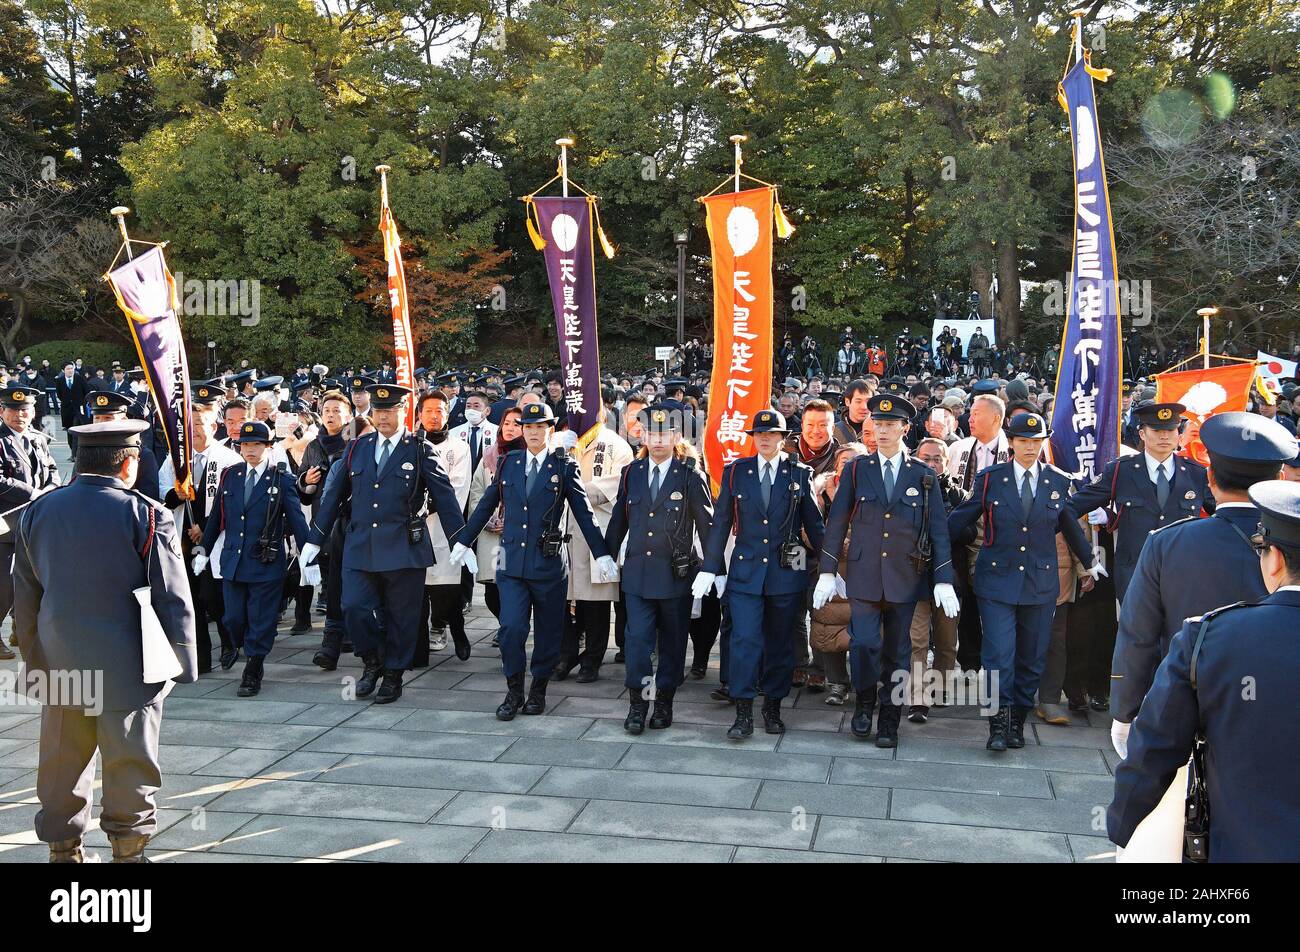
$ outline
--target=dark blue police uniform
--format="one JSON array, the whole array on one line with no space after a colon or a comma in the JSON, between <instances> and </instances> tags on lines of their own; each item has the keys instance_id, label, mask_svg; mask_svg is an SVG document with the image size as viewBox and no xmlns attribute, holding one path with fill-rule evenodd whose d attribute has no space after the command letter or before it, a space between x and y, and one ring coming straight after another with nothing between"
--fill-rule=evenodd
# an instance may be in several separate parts
<instances>
[{"instance_id":1,"label":"dark blue police uniform","mask_svg":"<svg viewBox=\"0 0 1300 952\"><path fill-rule=\"evenodd\" d=\"M673 693L683 680L691 610L691 583L698 568L693 539L707 540L714 520L710 489L693 458L670 457L666 474L661 478L657 496L650 498L651 460L647 455L625 467L605 538L610 553L617 553L626 538L627 551L622 570L620 590L626 606L625 640L626 678L631 708L625 725L633 734L642 732L648 701L644 690L652 680L651 656L658 644L658 665L654 677L655 714L649 725L657 730L671 725ZM663 405L641 411L647 427L668 426L672 416ZM674 557L690 560L685 576L679 577L674 570Z\"/></svg>"},{"instance_id":2,"label":"dark blue police uniform","mask_svg":"<svg viewBox=\"0 0 1300 952\"><path fill-rule=\"evenodd\" d=\"M765 504L759 456L736 460L724 467L702 571L727 578L724 596L732 622L727 675L731 696L737 703L737 720L727 735L736 739L752 734L752 704L757 684L765 697L764 709L765 728L770 734L785 731L780 718L780 701L789 694L795 664L792 633L798 614L804 610L810 572L815 564L814 554L821 548L824 524L811 488L812 468L782 453L778 453ZM783 416L774 410L756 412L749 433L789 433ZM782 550L787 544L804 547L789 567L783 565ZM736 536L729 564L723 561L729 536Z\"/></svg>"},{"instance_id":3,"label":"dark blue police uniform","mask_svg":"<svg viewBox=\"0 0 1300 952\"><path fill-rule=\"evenodd\" d=\"M501 467L500 477L487 488L456 542L470 547L498 506L504 504L504 523L495 572L501 603L499 640L508 695L496 714L503 720L512 719L520 708L527 714L542 713L545 705L545 689L559 657L567 605L568 576L565 562L559 553L548 555L543 548L543 534L562 538L566 504L596 560L609 554L583 486L577 461L560 450L549 452L541 459L530 490L528 470L535 458L526 449L510 452ZM555 417L547 404L536 403L525 406L520 424L541 423L554 426ZM531 618L533 622L534 642L531 666L533 678L527 706L522 696L524 674L529 665L526 646Z\"/></svg>"},{"instance_id":4,"label":"dark blue police uniform","mask_svg":"<svg viewBox=\"0 0 1300 952\"><path fill-rule=\"evenodd\" d=\"M827 518L827 529L820 556L822 574L840 572L851 607L849 666L857 698L852 729L857 736L869 736L873 708L880 703L878 746L894 746L901 715L901 688L910 655L910 625L917 601L930 599L933 584L954 584L946 510L939 481L929 466L910 460L900 445L900 471L892 474L893 494L886 494L883 457L877 452L848 461ZM906 397L880 395L868 402L873 419L910 421L916 411ZM929 535L931 550L930 571L919 573L912 558L924 529ZM847 537L848 549L840 558Z\"/></svg>"},{"instance_id":5,"label":"dark blue police uniform","mask_svg":"<svg viewBox=\"0 0 1300 952\"><path fill-rule=\"evenodd\" d=\"M1060 585L1055 535L1060 531L1079 561L1091 568L1094 555L1082 530L1067 505L1072 482L1069 475L1049 464L1037 462L1038 477L1030 481L1031 494L1026 511L1025 487L1013 460L987 468L975 478L971 498L954 509L947 522L950 535L959 535L981 517L985 520L984 541L976 560L973 587L978 602L983 635L981 662L986 678L996 672L998 708L990 720L989 750L1023 746L1023 722L1032 705L1045 662ZM1013 417L1008 426L1009 437L1045 438L1051 434L1042 416L1024 412Z\"/></svg>"},{"instance_id":6,"label":"dark blue police uniform","mask_svg":"<svg viewBox=\"0 0 1300 952\"><path fill-rule=\"evenodd\" d=\"M356 691L358 697L369 697L382 670L384 682L375 701L387 704L401 695L402 674L413 664L426 568L434 564L434 553L424 521L427 506L436 510L449 543L458 542L464 522L453 487L436 459L431 443L399 429L382 469L378 466L377 449L381 435L375 430L351 442L326 479L318 511L310 529L308 543L323 547L337 518L347 519L342 554L342 607L346 628L366 666ZM366 388L376 409L400 407L410 390L393 384L370 384Z\"/></svg>"},{"instance_id":7,"label":"dark blue police uniform","mask_svg":"<svg viewBox=\"0 0 1300 952\"><path fill-rule=\"evenodd\" d=\"M1259 522L1259 510L1250 502L1220 503L1209 519L1190 518L1151 533L1142 549L1129 586L1130 596L1122 604L1112 665L1110 713L1117 722L1132 723L1175 634L1182 629L1184 620L1237 601L1256 602L1266 594L1257 557L1249 541ZM1216 414L1204 422L1199 435L1209 454L1216 481L1234 482L1244 486L1275 477L1297 447L1294 439L1279 425L1255 414L1241 412Z\"/></svg>"},{"instance_id":8,"label":"dark blue police uniform","mask_svg":"<svg viewBox=\"0 0 1300 952\"><path fill-rule=\"evenodd\" d=\"M273 436L265 423L250 421L243 424L235 442L261 442L267 444L262 473L249 488L249 465L245 462L230 465L223 473L214 507L215 518L207 519L202 540L203 549L216 559L222 579L225 624L236 646L242 647L248 664L238 694L249 697L259 692L264 659L274 645L281 593L287 573L286 537L291 534L300 548L307 542L308 528L301 509L293 475L285 467L277 467L269 458ZM223 530L225 543L219 553L213 549ZM264 561L268 547L272 558Z\"/></svg>"},{"instance_id":9,"label":"dark blue police uniform","mask_svg":"<svg viewBox=\"0 0 1300 952\"><path fill-rule=\"evenodd\" d=\"M1127 846L1138 824L1157 806L1201 739L1205 744L1200 762L1208 803L1208 860L1214 862L1300 862L1300 764L1294 754L1300 743L1300 722L1295 715L1294 687L1300 675L1300 585L1295 578L1254 605L1227 606L1188 620L1175 637L1134 722L1126 756L1116 768L1114 797L1107 814L1107 834L1119 846ZM1300 564L1300 484L1275 480L1252 485L1249 494L1260 510L1262 543L1284 549Z\"/></svg>"},{"instance_id":10,"label":"dark blue police uniform","mask_svg":"<svg viewBox=\"0 0 1300 952\"><path fill-rule=\"evenodd\" d=\"M1117 598L1123 602L1140 553L1150 533L1173 522L1199 515L1203 507L1213 511L1213 498L1209 492L1205 468L1195 461L1174 455L1164 462L1166 485L1162 487L1151 480L1146 453L1112 459L1090 484L1079 489L1068 501L1068 510L1077 518L1100 507L1111 506L1113 514L1108 527L1115 535L1114 575ZM1176 403L1147 403L1135 407L1133 414L1141 427L1163 430L1179 429L1184 406Z\"/></svg>"}]
</instances>

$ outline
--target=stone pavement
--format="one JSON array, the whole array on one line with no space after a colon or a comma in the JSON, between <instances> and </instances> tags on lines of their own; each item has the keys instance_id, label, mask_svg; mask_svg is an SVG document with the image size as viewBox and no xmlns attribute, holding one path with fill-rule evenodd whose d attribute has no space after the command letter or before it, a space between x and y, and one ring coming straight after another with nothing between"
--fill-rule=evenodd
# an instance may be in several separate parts
<instances>
[{"instance_id":1,"label":"stone pavement","mask_svg":"<svg viewBox=\"0 0 1300 952\"><path fill-rule=\"evenodd\" d=\"M785 702L788 733L733 742L724 737L733 709L707 697L716 682L717 652L708 679L688 682L678 691L673 728L632 737L621 729L627 706L622 665L607 663L595 684L551 681L546 715L500 722L492 715L505 689L480 588L468 622L475 655L462 664L449 649L434 655L430 669L410 673L403 698L388 706L346 699L343 679L359 676L359 664L349 655L335 672L322 672L310 663L321 633L288 636L289 612L256 699L235 697L243 662L175 689L165 704L158 832L147 854L166 862L470 861L875 862L887 861L1110 862L1114 851L1102 833L1115 762L1104 715L1079 716L1070 728L1031 724L1023 751L985 752L986 727L973 708L936 709L927 725L903 723L897 750L880 750L847 732L852 707L828 707L821 696L796 692ZM44 862L49 854L33 833L39 711L0 694L0 862ZM108 854L106 839L96 828L87 840L96 856Z\"/></svg>"},{"instance_id":2,"label":"stone pavement","mask_svg":"<svg viewBox=\"0 0 1300 952\"><path fill-rule=\"evenodd\" d=\"M1112 848L1093 823L1109 801L1115 760L1106 728L1094 714L1068 728L1033 725L1025 749L997 755L984 750L985 724L968 708L937 709L926 726L904 722L897 750L880 750L846 732L851 707L832 708L802 691L787 701L787 734L733 742L724 737L733 709L707 697L717 673L679 689L672 728L631 737L621 729L627 705L621 665L607 663L597 683L551 682L547 714L501 722L492 714L503 692L490 615L478 602L468 619L475 656L462 664L449 649L433 656L433 667L411 675L402 699L389 706L345 700L342 679L360 674L352 656L332 674L310 664L320 633L281 637L268 661L262 692L253 700L235 697L242 663L176 688L164 706L159 831L148 852L154 860L185 862L258 860L527 861L1110 861ZM47 852L32 834L39 713L8 701L0 709L0 861L44 861ZM96 830L89 842L107 852L104 836Z\"/></svg>"}]
</instances>

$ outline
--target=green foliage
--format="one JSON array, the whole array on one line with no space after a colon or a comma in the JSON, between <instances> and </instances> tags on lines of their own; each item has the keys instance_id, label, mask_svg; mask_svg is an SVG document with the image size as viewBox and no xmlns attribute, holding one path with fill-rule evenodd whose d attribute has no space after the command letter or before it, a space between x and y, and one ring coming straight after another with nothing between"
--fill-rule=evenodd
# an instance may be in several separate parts
<instances>
[{"instance_id":1,"label":"green foliage","mask_svg":"<svg viewBox=\"0 0 1300 952\"><path fill-rule=\"evenodd\" d=\"M85 366L108 368L116 359L129 368L138 365L138 357L129 344L121 345L96 341L74 340L49 340L26 347L18 354L19 358L31 355L34 366L39 368L44 360L49 360L52 368L59 370L65 361L81 358Z\"/></svg>"}]
</instances>

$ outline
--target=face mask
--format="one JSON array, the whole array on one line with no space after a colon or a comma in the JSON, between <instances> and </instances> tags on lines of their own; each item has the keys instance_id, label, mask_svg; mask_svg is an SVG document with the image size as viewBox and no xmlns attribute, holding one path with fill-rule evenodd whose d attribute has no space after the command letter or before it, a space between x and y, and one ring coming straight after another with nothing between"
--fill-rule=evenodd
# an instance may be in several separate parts
<instances>
[{"instance_id":1,"label":"face mask","mask_svg":"<svg viewBox=\"0 0 1300 952\"><path fill-rule=\"evenodd\" d=\"M466 409L464 416L467 423L471 426L477 426L483 421L483 414L479 409Z\"/></svg>"}]
</instances>

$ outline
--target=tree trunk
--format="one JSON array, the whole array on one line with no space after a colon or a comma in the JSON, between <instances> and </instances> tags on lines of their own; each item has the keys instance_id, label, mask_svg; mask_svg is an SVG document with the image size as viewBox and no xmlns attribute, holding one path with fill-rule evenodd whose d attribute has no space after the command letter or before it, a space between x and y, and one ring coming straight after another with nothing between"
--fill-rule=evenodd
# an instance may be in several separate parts
<instances>
[{"instance_id":1,"label":"tree trunk","mask_svg":"<svg viewBox=\"0 0 1300 952\"><path fill-rule=\"evenodd\" d=\"M970 280L971 290L980 292L980 316L987 321L991 318L993 302L988 292L991 284L992 274L991 268L993 256L992 243L986 239L981 239L975 243L973 251L973 260L970 267ZM966 313L963 307L962 314Z\"/></svg>"},{"instance_id":2,"label":"tree trunk","mask_svg":"<svg viewBox=\"0 0 1300 952\"><path fill-rule=\"evenodd\" d=\"M26 301L22 294L10 291L13 307L13 318L0 332L0 348L7 363L12 365L19 359L18 348L18 339L24 328L27 306Z\"/></svg>"},{"instance_id":3,"label":"tree trunk","mask_svg":"<svg viewBox=\"0 0 1300 952\"><path fill-rule=\"evenodd\" d=\"M997 250L998 292L999 344L1003 341L1015 341L1021 344L1020 281L1018 271L1019 255L1014 239L1004 239L999 241Z\"/></svg>"}]
</instances>

